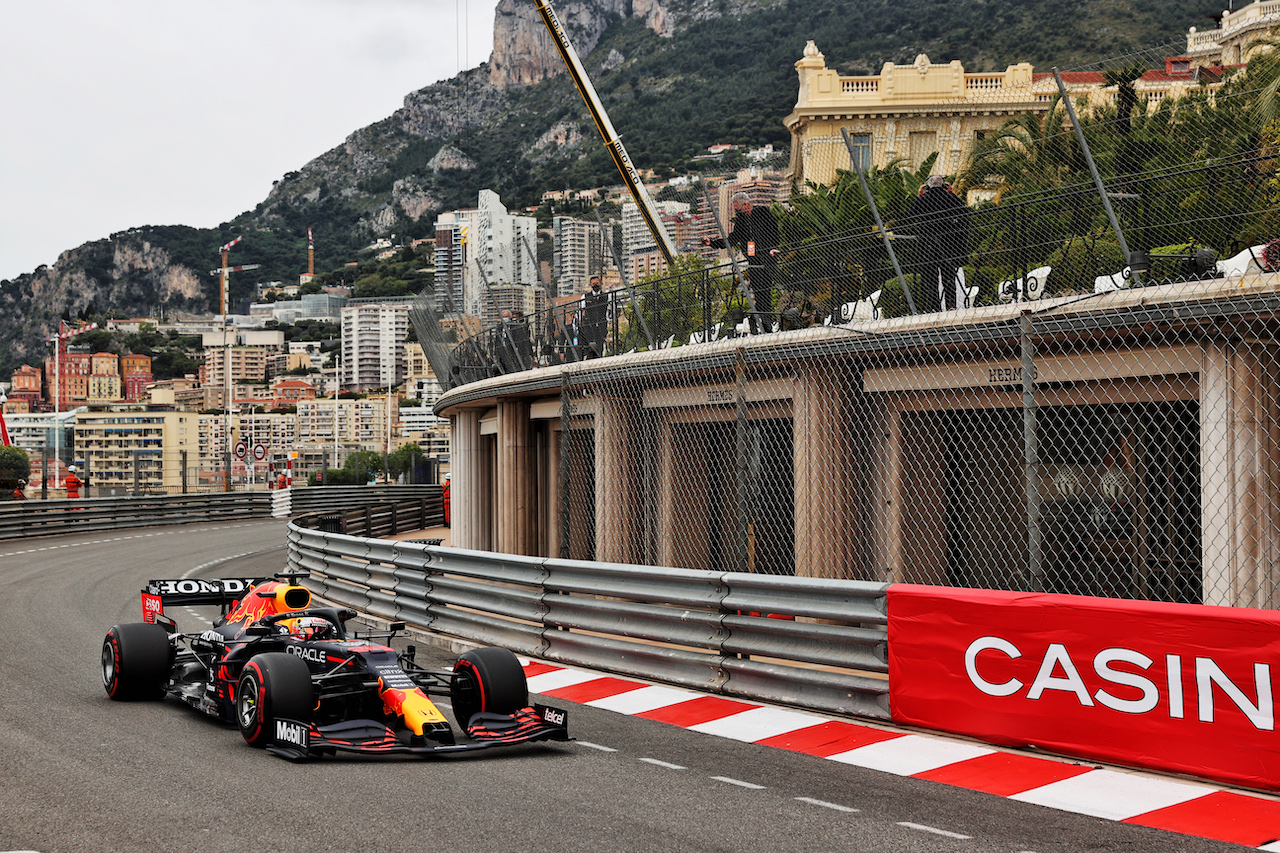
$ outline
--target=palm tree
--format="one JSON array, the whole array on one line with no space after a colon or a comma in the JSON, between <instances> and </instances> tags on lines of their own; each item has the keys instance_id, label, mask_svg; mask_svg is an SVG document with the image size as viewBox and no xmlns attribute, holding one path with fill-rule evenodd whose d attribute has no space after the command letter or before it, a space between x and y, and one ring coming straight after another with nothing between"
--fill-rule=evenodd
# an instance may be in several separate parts
<instances>
[{"instance_id":1,"label":"palm tree","mask_svg":"<svg viewBox=\"0 0 1280 853\"><path fill-rule=\"evenodd\" d=\"M1044 114L1026 113L1010 120L976 145L957 178L957 190L962 193L978 187L996 187L996 199L1061 185L1080 161L1078 147L1070 130L1064 129L1067 121L1066 111L1059 96L1055 95Z\"/></svg>"}]
</instances>

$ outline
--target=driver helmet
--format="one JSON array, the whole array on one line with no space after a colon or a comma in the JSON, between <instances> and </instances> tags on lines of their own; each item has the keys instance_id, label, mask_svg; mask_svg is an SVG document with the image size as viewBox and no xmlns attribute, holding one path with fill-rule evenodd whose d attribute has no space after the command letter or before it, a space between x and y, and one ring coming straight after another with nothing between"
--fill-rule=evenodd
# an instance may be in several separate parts
<instances>
[{"instance_id":1,"label":"driver helmet","mask_svg":"<svg viewBox=\"0 0 1280 853\"><path fill-rule=\"evenodd\" d=\"M332 623L322 617L308 616L286 620L281 623L293 637L310 640L321 639L332 634Z\"/></svg>"},{"instance_id":2,"label":"driver helmet","mask_svg":"<svg viewBox=\"0 0 1280 853\"><path fill-rule=\"evenodd\" d=\"M77 473L78 470L76 465L69 465L67 470L71 473Z\"/></svg>"}]
</instances>

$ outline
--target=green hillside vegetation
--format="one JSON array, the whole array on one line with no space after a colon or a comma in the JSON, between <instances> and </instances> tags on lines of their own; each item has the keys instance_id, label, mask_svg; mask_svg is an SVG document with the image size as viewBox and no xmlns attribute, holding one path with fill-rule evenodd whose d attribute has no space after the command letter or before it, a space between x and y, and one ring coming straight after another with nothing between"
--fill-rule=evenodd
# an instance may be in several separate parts
<instances>
[{"instance_id":1,"label":"green hillside vegetation","mask_svg":"<svg viewBox=\"0 0 1280 853\"><path fill-rule=\"evenodd\" d=\"M578 95L564 74L530 87L500 92L482 87L488 68L481 66L423 92L467 84L466 91L483 90L488 108L450 139L410 136L395 115L355 133L352 138L365 152L386 155L387 165L359 175L343 170L322 173L307 166L283 176L271 197L217 228L199 229L181 225L145 225L69 251L58 264L64 283L52 299L36 285L45 268L0 283L0 308L9 320L0 331L0 374L40 355L41 341L63 310L133 314L217 311L219 247L240 236L229 263L261 265L261 269L231 276L229 297L234 307L250 296L257 281L293 282L306 268L308 226L315 232L316 270L356 286L359 295L392 295L420 290L416 270L390 271L358 283L345 268L377 235L368 223L375 214L395 216L388 229L399 241L431 234L436 211L474 205L480 188L494 189L511 209L537 205L544 190L618 184L619 180ZM753 9L739 17L721 17L690 23L670 38L661 38L633 19L615 19L583 60L635 163L663 176L731 166L698 159L712 143L785 147L790 139L781 122L795 103L797 84L794 64L811 38L842 74L875 73L885 61L908 63L923 51L934 61L961 60L970 71L993 70L1022 60L1066 70L1152 44L1170 42L1169 54L1183 52L1187 26L1205 26L1203 5L1186 0L1054 0L959 0L945 4L920 0L790 0ZM152 269L116 268L119 246L167 254L168 262L191 270L201 283L196 295L162 297L161 274ZM415 220L404 215L391 196L397 180L408 178L437 205ZM564 148L533 149L533 143L560 120L578 125L583 142ZM431 171L427 163L447 143L474 161L475 169ZM605 63L616 52L623 61Z\"/></svg>"}]
</instances>

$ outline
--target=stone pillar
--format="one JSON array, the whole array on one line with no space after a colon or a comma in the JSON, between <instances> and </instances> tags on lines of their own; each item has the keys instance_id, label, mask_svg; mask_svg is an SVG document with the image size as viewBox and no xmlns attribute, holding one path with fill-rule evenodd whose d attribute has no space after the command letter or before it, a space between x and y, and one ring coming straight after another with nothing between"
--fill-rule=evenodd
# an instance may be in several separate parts
<instances>
[{"instance_id":1,"label":"stone pillar","mask_svg":"<svg viewBox=\"0 0 1280 853\"><path fill-rule=\"evenodd\" d=\"M450 544L454 547L481 550L486 548L490 538L488 529L489 483L486 475L485 444L480 433L481 410L465 409L456 412L451 419L451 519Z\"/></svg>"},{"instance_id":2,"label":"stone pillar","mask_svg":"<svg viewBox=\"0 0 1280 853\"><path fill-rule=\"evenodd\" d=\"M839 375L828 370L803 367L795 378L793 405L795 575L833 578L846 577L844 545L852 535L852 526L845 517L841 457L841 451L845 438L841 422L841 392Z\"/></svg>"},{"instance_id":3,"label":"stone pillar","mask_svg":"<svg viewBox=\"0 0 1280 853\"><path fill-rule=\"evenodd\" d=\"M546 524L545 539L547 546L545 556L559 559L562 539L561 508L561 473L562 455L560 423L549 421L547 453L547 469L544 473L546 480L547 507L543 515Z\"/></svg>"},{"instance_id":4,"label":"stone pillar","mask_svg":"<svg viewBox=\"0 0 1280 853\"><path fill-rule=\"evenodd\" d=\"M497 483L497 535L496 550L503 553L523 555L537 555L535 465L529 401L521 399L509 399L498 402Z\"/></svg>"},{"instance_id":5,"label":"stone pillar","mask_svg":"<svg viewBox=\"0 0 1280 853\"><path fill-rule=\"evenodd\" d=\"M882 398L871 401L872 410L869 414L867 454L870 460L870 524L871 557L868 576L861 579L883 582L899 582L903 579L902 506L900 491L902 460L901 413L888 409Z\"/></svg>"},{"instance_id":6,"label":"stone pillar","mask_svg":"<svg viewBox=\"0 0 1280 853\"><path fill-rule=\"evenodd\" d=\"M656 563L663 566L704 570L717 568L711 565L711 541L713 534L724 538L723 521L721 531L711 531L710 490L722 487L714 479L708 439L709 431L706 425L664 422L660 427L656 479L658 526L656 535L658 551Z\"/></svg>"},{"instance_id":7,"label":"stone pillar","mask_svg":"<svg viewBox=\"0 0 1280 853\"><path fill-rule=\"evenodd\" d=\"M643 497L634 474L631 455L634 444L630 441L631 423L640 414L637 402L632 399L602 395L597 397L598 407L595 418L595 447L596 559L603 562L638 563L636 522Z\"/></svg>"},{"instance_id":8,"label":"stone pillar","mask_svg":"<svg viewBox=\"0 0 1280 853\"><path fill-rule=\"evenodd\" d=\"M1272 345L1237 342L1214 342L1205 346L1200 382L1203 603L1261 608L1280 608L1280 537L1276 531L1280 521L1276 491L1279 468L1277 457L1277 349Z\"/></svg>"}]
</instances>

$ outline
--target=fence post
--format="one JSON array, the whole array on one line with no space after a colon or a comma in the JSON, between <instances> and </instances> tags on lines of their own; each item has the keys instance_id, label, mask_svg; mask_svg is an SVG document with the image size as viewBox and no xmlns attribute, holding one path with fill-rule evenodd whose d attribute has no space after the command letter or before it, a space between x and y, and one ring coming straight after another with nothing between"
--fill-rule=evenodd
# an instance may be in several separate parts
<instances>
[{"instance_id":1,"label":"fence post","mask_svg":"<svg viewBox=\"0 0 1280 853\"><path fill-rule=\"evenodd\" d=\"M570 468L570 450L571 404L570 393L571 389L569 376L567 370L562 370L561 375L560 447L559 488L560 559L570 558L570 484L569 480Z\"/></svg>"},{"instance_id":2,"label":"fence post","mask_svg":"<svg viewBox=\"0 0 1280 853\"><path fill-rule=\"evenodd\" d=\"M1079 144L1087 162L1096 188L1109 221L1116 236L1126 265L1130 268L1133 284L1137 286L1142 286L1140 265L1135 265L1131 257L1128 245L1112 207L1106 188L1103 183L1075 112L1074 107L1057 67L1052 70L1061 98L1065 106Z\"/></svg>"},{"instance_id":3,"label":"fence post","mask_svg":"<svg viewBox=\"0 0 1280 853\"><path fill-rule=\"evenodd\" d=\"M903 291L911 315L918 314L911 291L906 282L895 251L882 222L878 208L865 177L861 162L856 153L847 127L841 130L845 143L850 155L852 168L857 175L875 222Z\"/></svg>"},{"instance_id":4,"label":"fence post","mask_svg":"<svg viewBox=\"0 0 1280 853\"><path fill-rule=\"evenodd\" d=\"M1044 592L1040 522L1041 508L1039 489L1039 473L1037 423L1037 405L1035 393L1035 363L1034 342L1032 336L1032 313L1030 309L1021 311L1020 327L1022 367L1021 371L1023 398L1024 475L1028 546L1028 584L1031 592Z\"/></svg>"},{"instance_id":5,"label":"fence post","mask_svg":"<svg viewBox=\"0 0 1280 853\"><path fill-rule=\"evenodd\" d=\"M735 508L735 534L733 546L729 554L728 571L750 571L751 554L748 548L749 526L748 517L750 504L747 494L749 476L747 404L745 390L745 349L739 346L735 351Z\"/></svg>"}]
</instances>

